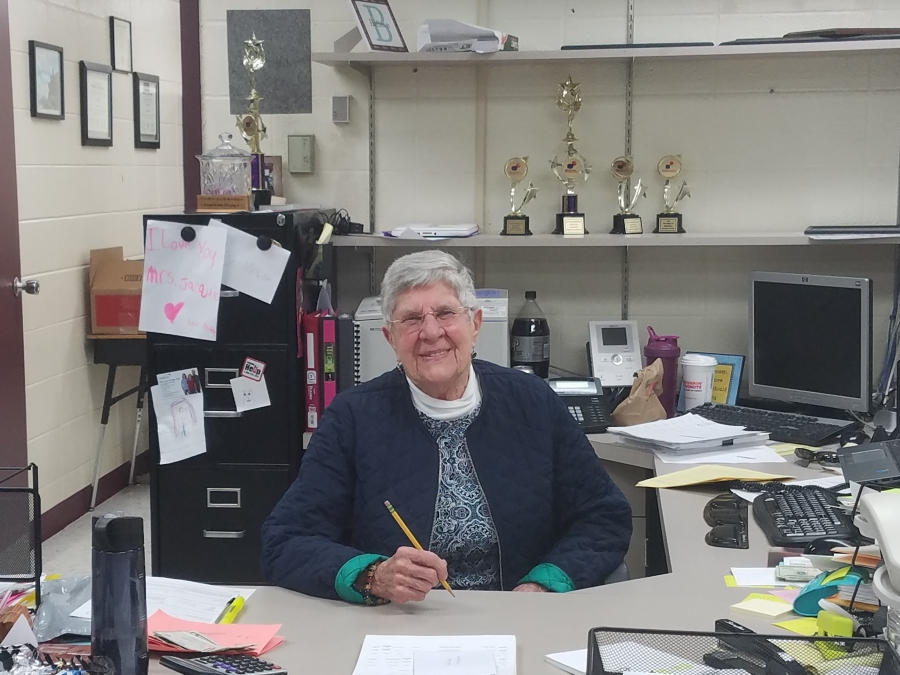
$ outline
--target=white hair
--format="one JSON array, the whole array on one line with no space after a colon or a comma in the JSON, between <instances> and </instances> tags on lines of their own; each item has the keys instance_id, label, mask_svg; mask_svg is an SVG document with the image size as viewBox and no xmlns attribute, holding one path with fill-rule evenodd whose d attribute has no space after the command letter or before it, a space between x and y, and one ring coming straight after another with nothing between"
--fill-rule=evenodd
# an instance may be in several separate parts
<instances>
[{"instance_id":1,"label":"white hair","mask_svg":"<svg viewBox=\"0 0 900 675\"><path fill-rule=\"evenodd\" d=\"M473 277L471 271L454 256L439 250L426 250L405 255L398 258L387 269L381 284L381 306L382 316L387 324L391 321L397 298L402 294L412 289L445 282L454 290L462 306L472 310L477 307Z\"/></svg>"}]
</instances>

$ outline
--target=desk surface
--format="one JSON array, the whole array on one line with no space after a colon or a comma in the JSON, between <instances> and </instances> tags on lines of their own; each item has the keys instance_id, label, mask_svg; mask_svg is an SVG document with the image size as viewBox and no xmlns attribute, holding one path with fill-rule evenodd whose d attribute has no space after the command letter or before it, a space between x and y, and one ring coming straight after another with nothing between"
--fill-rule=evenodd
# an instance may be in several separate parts
<instances>
[{"instance_id":1,"label":"desk surface","mask_svg":"<svg viewBox=\"0 0 900 675\"><path fill-rule=\"evenodd\" d=\"M662 490L658 492L671 573L565 594L459 591L454 599L445 592L431 592L424 602L370 608L308 597L279 588L261 587L247 604L240 621L244 623L283 623L280 633L287 641L270 653L271 660L286 668L291 675L307 672L351 675L365 634L514 634L517 638L517 673L524 675L563 673L545 662L544 654L586 647L588 629L599 626L639 627L669 629L712 630L714 619L730 617L759 632L774 631L769 621L731 612L729 606L741 600L754 589L725 587L723 578L732 566L765 566L769 543L751 517L749 550L718 549L706 546L703 538L708 528L702 520L702 507L717 490L708 487L702 490ZM591 435L590 439L600 458L638 466L653 466L659 475L685 467L656 462L650 454L611 444L605 435ZM756 469L807 478L825 474L821 470L802 467L789 463L754 465ZM154 661L150 666L154 675L169 672Z\"/></svg>"}]
</instances>

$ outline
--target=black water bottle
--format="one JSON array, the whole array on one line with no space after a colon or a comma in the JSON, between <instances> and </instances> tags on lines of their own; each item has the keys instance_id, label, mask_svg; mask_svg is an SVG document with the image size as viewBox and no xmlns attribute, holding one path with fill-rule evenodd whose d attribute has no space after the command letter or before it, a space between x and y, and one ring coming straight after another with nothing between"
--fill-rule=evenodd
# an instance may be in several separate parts
<instances>
[{"instance_id":1,"label":"black water bottle","mask_svg":"<svg viewBox=\"0 0 900 675\"><path fill-rule=\"evenodd\" d=\"M545 379L549 377L550 355L550 329L546 318L537 303L535 291L527 291L525 295L526 301L513 323L510 341L510 361L512 367L521 366L531 367L535 374Z\"/></svg>"},{"instance_id":2,"label":"black water bottle","mask_svg":"<svg viewBox=\"0 0 900 675\"><path fill-rule=\"evenodd\" d=\"M146 675L148 671L147 615L143 524L142 518L107 515L92 518L92 613L91 631L92 658L108 660L108 665L114 667L115 675Z\"/></svg>"}]
</instances>

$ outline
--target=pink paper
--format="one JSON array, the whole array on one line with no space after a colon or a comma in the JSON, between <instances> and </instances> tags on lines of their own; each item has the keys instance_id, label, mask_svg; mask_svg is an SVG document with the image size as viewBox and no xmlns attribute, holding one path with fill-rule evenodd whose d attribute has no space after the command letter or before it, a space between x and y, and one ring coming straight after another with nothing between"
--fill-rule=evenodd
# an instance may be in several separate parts
<instances>
[{"instance_id":1,"label":"pink paper","mask_svg":"<svg viewBox=\"0 0 900 675\"><path fill-rule=\"evenodd\" d=\"M153 634L158 631L195 631L224 647L252 644L248 652L256 657L283 642L283 638L276 635L282 624L265 625L259 624L216 624L187 621L170 616L161 610L157 610L148 620L148 632L151 651L180 652L185 650L161 642L153 638Z\"/></svg>"},{"instance_id":2,"label":"pink paper","mask_svg":"<svg viewBox=\"0 0 900 675\"><path fill-rule=\"evenodd\" d=\"M792 604L798 595L799 595L800 591L799 589L791 589L787 590L777 590L769 591L770 594Z\"/></svg>"}]
</instances>

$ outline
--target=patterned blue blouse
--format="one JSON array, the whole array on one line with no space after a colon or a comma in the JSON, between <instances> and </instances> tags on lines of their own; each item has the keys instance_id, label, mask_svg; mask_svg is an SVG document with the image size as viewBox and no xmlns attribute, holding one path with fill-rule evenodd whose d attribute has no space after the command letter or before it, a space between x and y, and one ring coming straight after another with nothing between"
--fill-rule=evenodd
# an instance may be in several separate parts
<instances>
[{"instance_id":1,"label":"patterned blue blouse","mask_svg":"<svg viewBox=\"0 0 900 675\"><path fill-rule=\"evenodd\" d=\"M459 419L446 421L434 419L419 411L420 418L436 441L440 454L439 482L430 549L444 559L448 566L448 582L454 588L476 590L501 590L499 541L486 497L477 476L466 442L465 433L480 411L480 404L475 410Z\"/></svg>"}]
</instances>

